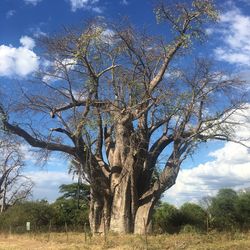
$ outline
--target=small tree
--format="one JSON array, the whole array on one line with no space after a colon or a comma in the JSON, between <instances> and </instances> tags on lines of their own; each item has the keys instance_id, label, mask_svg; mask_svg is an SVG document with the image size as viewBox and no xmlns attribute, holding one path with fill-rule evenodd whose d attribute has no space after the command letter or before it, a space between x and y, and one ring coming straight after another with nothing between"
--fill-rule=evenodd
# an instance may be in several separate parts
<instances>
[{"instance_id":1,"label":"small tree","mask_svg":"<svg viewBox=\"0 0 250 250\"><path fill-rule=\"evenodd\" d=\"M216 228L220 230L231 230L236 228L239 224L236 207L237 201L238 203L238 198L237 194L234 190L230 189L221 189L216 196L212 199L211 208L211 212L213 220L212 225Z\"/></svg>"},{"instance_id":2,"label":"small tree","mask_svg":"<svg viewBox=\"0 0 250 250\"><path fill-rule=\"evenodd\" d=\"M202 207L206 214L206 229L208 233L210 226L212 217L211 212L212 197L210 196L206 196L202 198L200 202L201 207Z\"/></svg>"},{"instance_id":3,"label":"small tree","mask_svg":"<svg viewBox=\"0 0 250 250\"><path fill-rule=\"evenodd\" d=\"M89 203L89 186L85 184L74 183L72 184L64 184L59 187L59 192L62 193L62 196L58 197L56 201L51 205L54 209L55 215L53 219L53 224L60 227L64 226L65 222L69 226L77 226L83 228L85 224L90 224L88 223Z\"/></svg>"},{"instance_id":4,"label":"small tree","mask_svg":"<svg viewBox=\"0 0 250 250\"><path fill-rule=\"evenodd\" d=\"M78 199L83 202L88 203L89 201L90 189L89 185L85 184L72 183L73 184L63 184L59 186L59 192L63 195L58 198L59 199L73 199L78 200Z\"/></svg>"},{"instance_id":5,"label":"small tree","mask_svg":"<svg viewBox=\"0 0 250 250\"><path fill-rule=\"evenodd\" d=\"M7 207L14 204L19 201L26 199L31 193L33 185L32 181L27 177L22 174L22 169L24 165L21 152L19 148L20 144L15 140L9 136L2 135L0 142L0 194L1 208L1 212L5 211Z\"/></svg>"}]
</instances>

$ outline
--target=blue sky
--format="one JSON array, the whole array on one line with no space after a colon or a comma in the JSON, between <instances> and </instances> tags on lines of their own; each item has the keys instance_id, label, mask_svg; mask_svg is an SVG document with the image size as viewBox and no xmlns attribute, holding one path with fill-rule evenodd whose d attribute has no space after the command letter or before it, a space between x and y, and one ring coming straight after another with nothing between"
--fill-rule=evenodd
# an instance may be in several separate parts
<instances>
[{"instance_id":1,"label":"blue sky","mask_svg":"<svg viewBox=\"0 0 250 250\"><path fill-rule=\"evenodd\" d=\"M156 25L154 16L152 12L153 1L147 0L37 0L0 0L0 84L2 89L11 92L15 89L15 85L27 80L43 63L37 41L40 37L58 32L65 26L80 26L86 18L92 18L100 15L108 20L119 22L127 15L131 23L135 24L138 29L144 26L154 33L158 33L162 27ZM250 157L247 149L231 143L211 143L206 146L202 146L193 157L184 162L183 168L175 186L165 194L164 199L178 205L185 201L196 201L205 195L212 195L221 187L231 187L237 189L250 186ZM208 40L205 44L198 46L194 52L200 56L208 56L214 59L219 68L224 68L235 74L239 75L246 80L250 79L250 0L240 0L236 1L218 1L221 15L218 25L206 28ZM57 188L60 184L73 181L71 177L67 175L67 160L54 153L45 168L33 167L36 163L27 145L23 145L27 163L26 172L34 181L36 185L34 189L34 199L43 198L53 201L57 195ZM245 136L250 135L242 128ZM250 112L246 111L248 116Z\"/></svg>"}]
</instances>

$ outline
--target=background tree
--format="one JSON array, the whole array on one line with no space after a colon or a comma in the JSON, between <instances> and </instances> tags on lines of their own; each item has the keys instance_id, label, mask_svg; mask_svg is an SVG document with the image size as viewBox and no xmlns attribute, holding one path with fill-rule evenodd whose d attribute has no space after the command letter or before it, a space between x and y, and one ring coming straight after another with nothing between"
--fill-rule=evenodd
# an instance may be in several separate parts
<instances>
[{"instance_id":1,"label":"background tree","mask_svg":"<svg viewBox=\"0 0 250 250\"><path fill-rule=\"evenodd\" d=\"M177 208L167 203L161 203L155 210L153 217L153 226L154 232L163 233L177 233L181 230L182 220L181 215Z\"/></svg>"},{"instance_id":2,"label":"background tree","mask_svg":"<svg viewBox=\"0 0 250 250\"><path fill-rule=\"evenodd\" d=\"M183 225L190 225L197 229L197 231L204 231L206 228L206 213L202 208L202 207L196 204L192 203L184 203L180 208L179 210L181 218L182 218L181 220Z\"/></svg>"},{"instance_id":3,"label":"background tree","mask_svg":"<svg viewBox=\"0 0 250 250\"><path fill-rule=\"evenodd\" d=\"M200 205L203 210L204 212L205 210L206 216L206 228L207 232L209 231L211 224L212 216L211 211L212 197L210 196L206 196L202 198L200 202Z\"/></svg>"},{"instance_id":4,"label":"background tree","mask_svg":"<svg viewBox=\"0 0 250 250\"><path fill-rule=\"evenodd\" d=\"M2 135L0 141L0 192L1 212L6 211L7 207L13 205L17 202L26 199L31 193L33 185L32 181L27 177L22 174L24 164L22 158L22 154L20 148L20 144L10 136L6 135Z\"/></svg>"},{"instance_id":5,"label":"background tree","mask_svg":"<svg viewBox=\"0 0 250 250\"><path fill-rule=\"evenodd\" d=\"M103 231L104 226L113 231L143 233L150 228L153 208L165 190L174 185L182 162L200 143L213 139L224 140L233 140L233 135L231 115L242 106L243 98L239 96L239 81L228 77L214 69L207 60L198 60L192 69L181 68L181 62L173 64L175 57L183 55L187 48L204 34L204 24L217 19L218 15L211 1L197 1L171 5L162 3L155 8L156 19L161 25L164 37L168 34L168 40L141 32L128 25L110 25L99 19L89 23L80 31L66 30L65 34L44 39L44 52L48 67L40 72L29 87L23 90L24 99L14 111L21 111L23 123L14 123L12 113L6 111L6 105L0 105L1 120L4 129L21 137L34 147L50 151L58 151L68 154L80 164L83 174L90 186L90 226L93 232ZM157 161L164 158L164 164L157 170ZM169 28L174 32L170 36ZM173 65L179 65L175 70Z\"/></svg>"},{"instance_id":6,"label":"background tree","mask_svg":"<svg viewBox=\"0 0 250 250\"><path fill-rule=\"evenodd\" d=\"M231 189L221 189L215 197L213 197L211 205L211 214L213 219L212 223L213 227L214 227L220 230L229 230L238 227L238 223L239 223L237 214L236 205L238 201L238 197L236 191L235 191Z\"/></svg>"},{"instance_id":7,"label":"background tree","mask_svg":"<svg viewBox=\"0 0 250 250\"><path fill-rule=\"evenodd\" d=\"M238 194L238 199L236 199L236 212L238 216L237 217L238 220L242 230L246 230L250 228L250 192L249 188L248 190L246 189Z\"/></svg>"},{"instance_id":8,"label":"background tree","mask_svg":"<svg viewBox=\"0 0 250 250\"><path fill-rule=\"evenodd\" d=\"M74 194L70 192L76 190L75 197L76 198L77 198L78 207L80 207L80 199L82 199L88 201L85 199L89 199L90 191L90 186L84 183L85 178L84 174L84 170L82 169L82 165L75 159L71 159L69 167L69 174L73 174L73 180L77 175L77 184L75 183L71 185L73 186L61 186L60 188L60 192L64 192L68 193L68 195L72 196ZM67 191L68 188L68 192ZM82 191L82 195L81 193Z\"/></svg>"},{"instance_id":9,"label":"background tree","mask_svg":"<svg viewBox=\"0 0 250 250\"><path fill-rule=\"evenodd\" d=\"M59 186L59 192L62 193L62 196L58 197L58 199L73 199L77 200L79 199L83 202L88 203L89 201L89 197L90 189L89 185L85 184L81 184L78 188L78 183L73 183L71 184L63 184Z\"/></svg>"},{"instance_id":10,"label":"background tree","mask_svg":"<svg viewBox=\"0 0 250 250\"><path fill-rule=\"evenodd\" d=\"M54 217L52 221L53 225L55 225L59 228L64 227L65 223L69 226L75 229L79 227L81 231L87 223L89 225L88 221L89 205L89 197L90 191L89 185L76 183L70 184L64 184L59 187L59 191L63 196L58 197L55 202L51 205L54 210Z\"/></svg>"}]
</instances>

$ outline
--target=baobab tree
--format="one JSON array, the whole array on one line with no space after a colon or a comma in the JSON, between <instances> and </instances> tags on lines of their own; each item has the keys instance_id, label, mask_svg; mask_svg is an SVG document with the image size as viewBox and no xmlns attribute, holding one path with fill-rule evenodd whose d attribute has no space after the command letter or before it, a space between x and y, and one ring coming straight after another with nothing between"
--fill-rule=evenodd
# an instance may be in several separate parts
<instances>
[{"instance_id":1,"label":"baobab tree","mask_svg":"<svg viewBox=\"0 0 250 250\"><path fill-rule=\"evenodd\" d=\"M32 92L27 87L23 92L24 101L18 105L22 115L30 115L29 119L25 119L25 124L18 123L5 108L4 104L0 105L2 125L4 129L21 137L32 146L49 152L56 151L69 155L79 165L81 172L91 189L89 221L93 232L99 232L105 229L123 233L133 232L141 234L150 229L152 210L164 191L174 185L182 162L200 143L212 140L233 140L233 122L229 119L233 113L242 106L243 99L239 95L241 82L215 70L207 60L197 59L193 67L177 60L185 55L185 50L190 47L192 42L203 38L204 24L217 20L218 15L211 1L194 0L191 5L177 4L171 7L162 3L155 8L156 17L163 30L172 27L172 41L167 41L162 37L156 37L139 31L128 25L110 25L99 19L89 22L81 31L66 30L63 35L57 35L43 40L44 55L47 62L45 68L40 70L32 83Z\"/></svg>"}]
</instances>

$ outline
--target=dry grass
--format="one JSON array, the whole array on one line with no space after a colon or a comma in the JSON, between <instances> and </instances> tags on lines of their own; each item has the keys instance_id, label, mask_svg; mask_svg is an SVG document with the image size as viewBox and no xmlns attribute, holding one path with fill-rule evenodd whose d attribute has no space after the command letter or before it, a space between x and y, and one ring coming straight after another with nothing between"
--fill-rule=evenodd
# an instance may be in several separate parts
<instances>
[{"instance_id":1,"label":"dry grass","mask_svg":"<svg viewBox=\"0 0 250 250\"><path fill-rule=\"evenodd\" d=\"M104 249L129 249L141 250L145 249L150 250L159 249L161 250L166 249L173 250L177 249L204 250L214 250L219 249L232 250L236 249L243 250L250 250L250 233L220 234L212 233L207 235L191 234L167 235L148 236L148 246L146 243L145 236L135 236L131 235L121 236L112 234L107 236L107 240L105 241L103 236L88 237L86 241L85 240L84 234L76 233L69 233L68 236L63 233L52 233L50 234L28 234L20 235L0 234L0 250L16 250L20 249L31 250L42 249L51 250L49 249L58 250L64 250L91 249L95 250Z\"/></svg>"}]
</instances>

